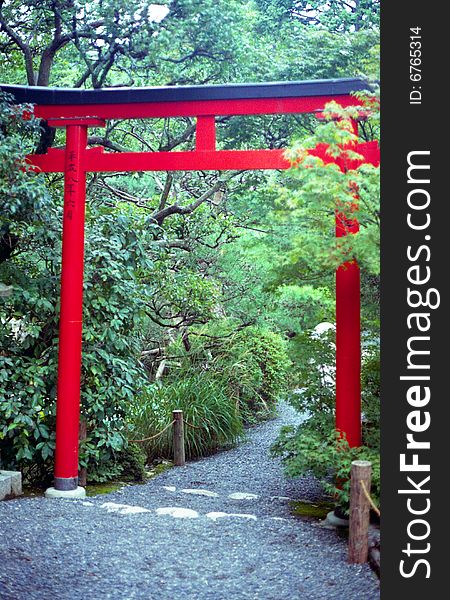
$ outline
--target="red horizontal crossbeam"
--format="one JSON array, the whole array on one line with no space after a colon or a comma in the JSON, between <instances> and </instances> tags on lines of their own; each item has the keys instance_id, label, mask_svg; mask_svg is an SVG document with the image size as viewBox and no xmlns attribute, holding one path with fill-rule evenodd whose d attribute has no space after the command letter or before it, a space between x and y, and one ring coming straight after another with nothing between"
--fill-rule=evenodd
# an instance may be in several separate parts
<instances>
[{"instance_id":1,"label":"red horizontal crossbeam","mask_svg":"<svg viewBox=\"0 0 450 600\"><path fill-rule=\"evenodd\" d=\"M333 96L317 96L294 98L269 98L189 101L111 104L62 105L37 105L35 109L35 115L42 119L84 117L97 117L103 119L129 119L175 117L207 115L250 115L311 113L323 110L326 103L335 100L343 107L356 105L360 103L355 97L347 95L335 95Z\"/></svg>"},{"instance_id":2,"label":"red horizontal crossbeam","mask_svg":"<svg viewBox=\"0 0 450 600\"><path fill-rule=\"evenodd\" d=\"M292 165L284 156L284 150L270 150L266 149L252 150L187 151L179 152L112 153L103 151L103 148L96 147L85 151L81 158L82 167L86 172L145 171L162 171L221 170L287 169ZM64 172L65 150L52 149L45 155L30 155L27 162L41 172ZM363 156L363 160L354 161L346 167L354 169L363 162L371 163L377 166L379 162L379 151L377 142L360 143L352 149ZM336 159L326 154L326 146L321 146L310 152L322 158L326 162L336 162Z\"/></svg>"},{"instance_id":3,"label":"red horizontal crossbeam","mask_svg":"<svg viewBox=\"0 0 450 600\"><path fill-rule=\"evenodd\" d=\"M87 117L77 118L71 117L73 118L66 118L48 119L47 124L51 127L59 128L66 127L70 125L78 125L90 127L105 127L106 125L105 120L97 117Z\"/></svg>"},{"instance_id":4,"label":"red horizontal crossbeam","mask_svg":"<svg viewBox=\"0 0 450 600\"><path fill-rule=\"evenodd\" d=\"M290 162L283 156L284 150L239 150L217 151L188 151L180 152L110 153L102 152L100 148L93 148L85 152L82 161L83 167L86 172L145 171L163 171L224 170L285 169L290 168ZM33 155L28 157L28 163L43 172L64 172L64 150L51 150L45 155Z\"/></svg>"}]
</instances>

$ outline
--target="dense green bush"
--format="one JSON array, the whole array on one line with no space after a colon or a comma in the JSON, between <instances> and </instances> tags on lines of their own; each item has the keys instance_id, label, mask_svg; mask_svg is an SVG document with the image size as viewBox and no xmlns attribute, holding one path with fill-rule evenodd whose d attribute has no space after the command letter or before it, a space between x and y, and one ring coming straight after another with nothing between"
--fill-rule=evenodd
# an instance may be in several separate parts
<instances>
[{"instance_id":1,"label":"dense green bush","mask_svg":"<svg viewBox=\"0 0 450 600\"><path fill-rule=\"evenodd\" d=\"M361 378L362 388L362 437L364 444L371 448L377 449L380 445L380 360L379 347L374 347L366 351L363 357Z\"/></svg>"},{"instance_id":2,"label":"dense green bush","mask_svg":"<svg viewBox=\"0 0 450 600\"><path fill-rule=\"evenodd\" d=\"M293 365L295 384L295 391L290 394L290 402L300 413L308 412L312 414L329 414L334 411L335 399L335 329L331 327L318 334L314 330L300 331L291 341L291 355L293 359ZM302 393L297 393L300 388Z\"/></svg>"},{"instance_id":3,"label":"dense green bush","mask_svg":"<svg viewBox=\"0 0 450 600\"><path fill-rule=\"evenodd\" d=\"M37 453L40 466L34 466L39 472L53 452L54 443L52 411L46 400L54 387L55 353L51 348L40 345L41 340L51 340L56 322L50 291L54 284L51 272L44 275L42 267L48 259L48 250L54 213L42 176L27 169L23 158L39 130L38 122L30 116L31 106L11 106L8 95L1 95L0 100L0 283L8 289L9 293L0 297L0 446L2 465L6 468L27 463L31 465ZM36 263L31 265L27 259L28 253L34 253Z\"/></svg>"},{"instance_id":4,"label":"dense green bush","mask_svg":"<svg viewBox=\"0 0 450 600\"><path fill-rule=\"evenodd\" d=\"M288 476L295 477L311 472L320 480L326 492L335 497L338 504L348 511L350 486L350 478L351 461L356 460L368 460L372 462L372 482L371 495L378 504L380 497L380 462L379 449L365 445L355 448L350 448L347 443L335 430L334 419L330 414L322 417L315 415L297 428L291 427L283 427L278 439L272 448L273 454L282 456L285 464L285 471Z\"/></svg>"},{"instance_id":5,"label":"dense green bush","mask_svg":"<svg viewBox=\"0 0 450 600\"><path fill-rule=\"evenodd\" d=\"M148 383L139 361L139 336L144 318L143 303L146 292L140 282L143 273L149 272L152 266L145 246L152 225L145 226L138 215L120 216L91 209L88 215L87 230L84 315L81 410L88 427L88 435L80 459L81 465L106 475L118 452L123 448L127 436L124 417L128 403ZM2 460L6 466L25 468L30 464L52 458L54 446L54 427L56 404L56 371L58 305L58 251L49 252L47 265L38 263L32 244L22 251L19 261L13 257L1 265L0 272L4 281L13 286L13 294L3 302L4 315L14 315L14 320L6 321L2 329L3 354L0 358L2 365ZM53 248L58 246L58 223L53 223ZM19 334L15 333L14 326L20 326Z\"/></svg>"},{"instance_id":6,"label":"dense green bush","mask_svg":"<svg viewBox=\"0 0 450 600\"><path fill-rule=\"evenodd\" d=\"M236 329L236 323L227 319L222 319L195 330L190 335L190 348L187 352L179 340L171 349L176 358L172 363L168 378L183 379L193 368L207 371L210 377L220 384L227 394L237 405L245 422L253 422L257 419L272 414L277 400L286 393L288 384L287 375L290 363L285 342L279 334L261 326L252 326Z\"/></svg>"},{"instance_id":7,"label":"dense green bush","mask_svg":"<svg viewBox=\"0 0 450 600\"><path fill-rule=\"evenodd\" d=\"M238 391L240 403L253 414L266 411L270 412L274 409L276 401L287 391L287 373L290 362L287 353L286 344L280 335L266 328L253 326L243 329L235 335L228 350L228 356L224 357L227 362L233 362L234 358L249 357L245 368L234 373L234 380L230 380L230 384L235 386ZM253 385L244 387L243 383L246 379L245 372L249 372Z\"/></svg>"},{"instance_id":8,"label":"dense green bush","mask_svg":"<svg viewBox=\"0 0 450 600\"><path fill-rule=\"evenodd\" d=\"M145 468L147 461L147 457L145 452L139 445L133 444L129 444L126 448L122 450L118 456L116 463L121 469L121 478L130 481L143 481L145 477Z\"/></svg>"}]
</instances>

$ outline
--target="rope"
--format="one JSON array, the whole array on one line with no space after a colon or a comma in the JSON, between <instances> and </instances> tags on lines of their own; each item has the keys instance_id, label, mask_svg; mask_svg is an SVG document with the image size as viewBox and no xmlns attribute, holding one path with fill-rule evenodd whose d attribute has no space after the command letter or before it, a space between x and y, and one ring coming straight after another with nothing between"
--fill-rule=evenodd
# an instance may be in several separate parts
<instances>
[{"instance_id":1,"label":"rope","mask_svg":"<svg viewBox=\"0 0 450 600\"><path fill-rule=\"evenodd\" d=\"M363 480L359 480L362 487L364 494L375 512L380 518L380 511L372 499L367 489Z\"/></svg>"},{"instance_id":2,"label":"rope","mask_svg":"<svg viewBox=\"0 0 450 600\"><path fill-rule=\"evenodd\" d=\"M184 419L183 418L184 423L189 426L195 429L202 429L202 427L194 425L190 423Z\"/></svg>"},{"instance_id":3,"label":"rope","mask_svg":"<svg viewBox=\"0 0 450 600\"><path fill-rule=\"evenodd\" d=\"M166 426L163 430L156 434L152 436L146 438L135 440L128 440L130 444L131 443L139 443L149 441L158 437L161 435L170 427L175 423L175 420L174 420Z\"/></svg>"}]
</instances>

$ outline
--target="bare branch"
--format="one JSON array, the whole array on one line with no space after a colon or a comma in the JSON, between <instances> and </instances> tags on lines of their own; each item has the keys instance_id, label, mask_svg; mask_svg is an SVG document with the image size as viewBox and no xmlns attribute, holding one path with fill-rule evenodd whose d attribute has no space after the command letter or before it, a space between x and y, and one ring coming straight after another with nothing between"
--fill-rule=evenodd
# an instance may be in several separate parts
<instances>
[{"instance_id":1,"label":"bare branch","mask_svg":"<svg viewBox=\"0 0 450 600\"><path fill-rule=\"evenodd\" d=\"M164 145L160 145L159 151L170 151L181 144L189 140L193 135L196 129L196 124L191 124L181 135L173 139L168 141L168 143Z\"/></svg>"},{"instance_id":2,"label":"bare branch","mask_svg":"<svg viewBox=\"0 0 450 600\"><path fill-rule=\"evenodd\" d=\"M238 170L237 172L233 172L227 177L225 179L219 180L209 189L205 192L196 200L186 206L181 206L177 204L171 205L160 210L155 211L152 216L159 226L161 226L164 220L169 216L176 214L184 215L193 213L198 207L209 199L216 191L220 190L227 181L243 172Z\"/></svg>"},{"instance_id":3,"label":"bare branch","mask_svg":"<svg viewBox=\"0 0 450 600\"><path fill-rule=\"evenodd\" d=\"M164 240L157 240L153 243L158 246L165 248L175 248L187 251L187 252L191 252L192 248L190 246L188 241L186 240L170 240L172 241Z\"/></svg>"},{"instance_id":4,"label":"bare branch","mask_svg":"<svg viewBox=\"0 0 450 600\"><path fill-rule=\"evenodd\" d=\"M20 37L7 23L1 11L1 5L0 7L0 31L4 31L7 35L19 48L22 52L24 57L27 76L28 85L32 86L36 85L36 79L34 70L31 50L28 44L25 43Z\"/></svg>"},{"instance_id":5,"label":"bare branch","mask_svg":"<svg viewBox=\"0 0 450 600\"><path fill-rule=\"evenodd\" d=\"M100 136L88 136L88 145L99 145L117 152L128 152L128 149L112 141Z\"/></svg>"},{"instance_id":6,"label":"bare branch","mask_svg":"<svg viewBox=\"0 0 450 600\"><path fill-rule=\"evenodd\" d=\"M166 181L160 198L160 202L158 207L158 211L162 211L165 207L173 182L173 176L170 172L168 173L167 174Z\"/></svg>"},{"instance_id":7,"label":"bare branch","mask_svg":"<svg viewBox=\"0 0 450 600\"><path fill-rule=\"evenodd\" d=\"M132 203L150 210L150 207L148 207L146 201L143 199L138 198L124 191L114 187L107 183L103 178L99 178L96 184L99 187L103 187L109 191L115 196L121 200Z\"/></svg>"}]
</instances>

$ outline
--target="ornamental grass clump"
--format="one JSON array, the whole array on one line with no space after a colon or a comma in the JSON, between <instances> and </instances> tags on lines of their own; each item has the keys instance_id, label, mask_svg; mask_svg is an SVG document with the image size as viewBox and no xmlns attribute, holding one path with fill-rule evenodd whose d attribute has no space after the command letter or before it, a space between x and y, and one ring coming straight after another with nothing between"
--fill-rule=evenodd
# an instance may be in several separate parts
<instances>
[{"instance_id":1,"label":"ornamental grass clump","mask_svg":"<svg viewBox=\"0 0 450 600\"><path fill-rule=\"evenodd\" d=\"M235 444L243 434L243 422L237 405L227 395L223 387L206 373L199 373L183 378L177 379L163 385L152 385L134 404L130 409L130 418L132 430L131 440L145 440L139 443L145 451L149 461L158 457L173 458L172 428L170 425L173 419L172 410L182 410L185 421L185 452L188 459L206 455L224 446ZM157 438L152 437L165 429Z\"/></svg>"}]
</instances>

